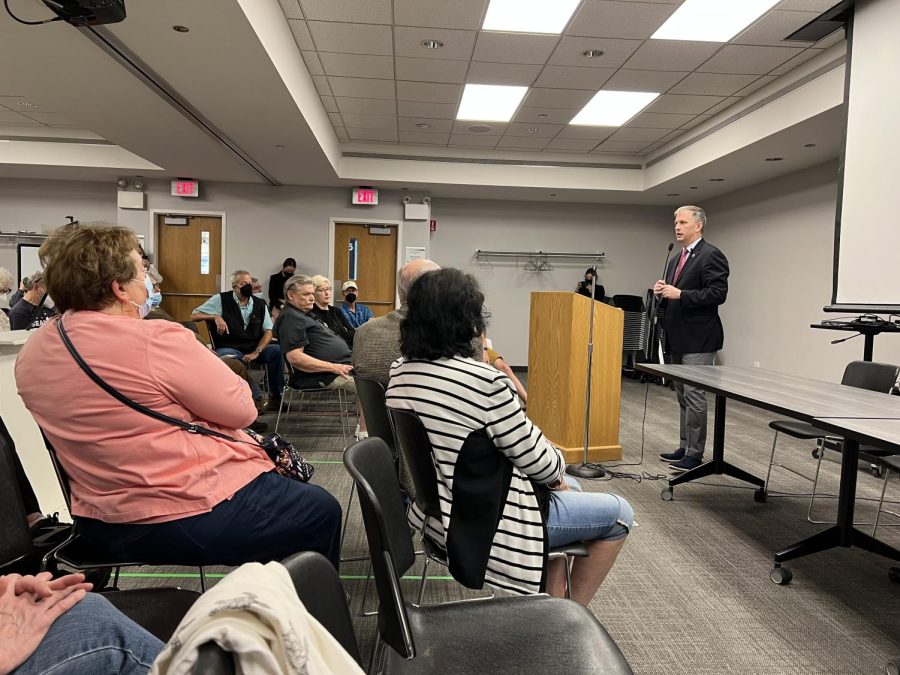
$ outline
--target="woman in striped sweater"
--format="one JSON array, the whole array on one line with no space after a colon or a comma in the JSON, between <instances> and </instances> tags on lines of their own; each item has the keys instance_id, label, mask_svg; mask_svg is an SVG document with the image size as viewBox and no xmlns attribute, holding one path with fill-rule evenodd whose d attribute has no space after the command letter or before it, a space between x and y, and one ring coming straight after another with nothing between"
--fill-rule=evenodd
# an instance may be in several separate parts
<instances>
[{"instance_id":1,"label":"woman in striped sweater","mask_svg":"<svg viewBox=\"0 0 900 675\"><path fill-rule=\"evenodd\" d=\"M572 598L587 606L612 566L632 525L633 513L628 503L617 495L581 492L577 482L565 477L563 457L526 416L503 374L474 357L471 340L484 331L483 298L474 277L453 268L424 273L413 285L408 294L408 315L400 325L402 358L393 364L387 395L388 407L415 412L425 425L432 447L442 511L440 523L430 518L427 530L431 537L446 547L452 575L467 587L480 588L485 584L520 593L548 592L561 597L565 592L564 561L555 560L548 574L547 548L586 540L591 556L574 560ZM420 527L424 516L413 506L410 511L411 525Z\"/></svg>"}]
</instances>

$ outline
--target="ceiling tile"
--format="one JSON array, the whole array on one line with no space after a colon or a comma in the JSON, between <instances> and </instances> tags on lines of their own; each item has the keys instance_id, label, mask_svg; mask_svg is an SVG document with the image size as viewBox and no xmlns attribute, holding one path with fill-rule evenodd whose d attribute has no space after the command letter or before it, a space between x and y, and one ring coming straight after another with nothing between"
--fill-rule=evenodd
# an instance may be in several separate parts
<instances>
[{"instance_id":1,"label":"ceiling tile","mask_svg":"<svg viewBox=\"0 0 900 675\"><path fill-rule=\"evenodd\" d=\"M337 137L339 141L345 143L350 141L349 137L344 127L335 127L335 132Z\"/></svg>"},{"instance_id":2,"label":"ceiling tile","mask_svg":"<svg viewBox=\"0 0 900 675\"><path fill-rule=\"evenodd\" d=\"M742 99L739 97L729 97L724 100L715 106L706 111L707 114L714 115L725 110L729 108Z\"/></svg>"},{"instance_id":3,"label":"ceiling tile","mask_svg":"<svg viewBox=\"0 0 900 675\"><path fill-rule=\"evenodd\" d=\"M773 81L778 79L778 77L774 75L768 75L760 77L749 85L734 93L737 96L746 96L749 94L754 92Z\"/></svg>"},{"instance_id":4,"label":"ceiling tile","mask_svg":"<svg viewBox=\"0 0 900 675\"><path fill-rule=\"evenodd\" d=\"M287 19L302 19L304 18L300 7L299 0L279 0L283 13Z\"/></svg>"},{"instance_id":5,"label":"ceiling tile","mask_svg":"<svg viewBox=\"0 0 900 675\"><path fill-rule=\"evenodd\" d=\"M0 124L3 124L19 126L41 126L41 123L27 117L16 112L8 111L0 111Z\"/></svg>"},{"instance_id":6,"label":"ceiling tile","mask_svg":"<svg viewBox=\"0 0 900 675\"><path fill-rule=\"evenodd\" d=\"M0 95L0 106L7 108L12 111L17 112L26 112L30 110L44 112L56 112L44 106L39 106L25 97L19 96L14 96Z\"/></svg>"},{"instance_id":7,"label":"ceiling tile","mask_svg":"<svg viewBox=\"0 0 900 675\"><path fill-rule=\"evenodd\" d=\"M612 68L596 68L547 65L534 85L540 87L591 90L595 92L603 86L616 71Z\"/></svg>"},{"instance_id":8,"label":"ceiling tile","mask_svg":"<svg viewBox=\"0 0 900 675\"><path fill-rule=\"evenodd\" d=\"M335 97L372 98L393 100L395 96L395 84L393 80L339 77L328 77L328 81Z\"/></svg>"},{"instance_id":9,"label":"ceiling tile","mask_svg":"<svg viewBox=\"0 0 900 675\"><path fill-rule=\"evenodd\" d=\"M486 31L481 31L478 36L474 52L473 59L477 61L500 63L537 64L544 65L559 41L558 35L539 35L519 33L509 33Z\"/></svg>"},{"instance_id":10,"label":"ceiling tile","mask_svg":"<svg viewBox=\"0 0 900 675\"><path fill-rule=\"evenodd\" d=\"M523 103L523 107L535 107L556 108L572 110L579 110L594 96L595 92L587 90L572 90L541 88L532 88L527 94Z\"/></svg>"},{"instance_id":11,"label":"ceiling tile","mask_svg":"<svg viewBox=\"0 0 900 675\"><path fill-rule=\"evenodd\" d=\"M392 36L391 26L311 21L307 24L318 51L358 54L385 55L389 56L393 55ZM305 47L301 45L301 49L308 49L313 47Z\"/></svg>"},{"instance_id":12,"label":"ceiling tile","mask_svg":"<svg viewBox=\"0 0 900 675\"><path fill-rule=\"evenodd\" d=\"M75 127L79 126L59 113L51 112L42 112L36 111L34 112L27 112L22 114L33 120L49 126L58 127Z\"/></svg>"},{"instance_id":13,"label":"ceiling tile","mask_svg":"<svg viewBox=\"0 0 900 675\"><path fill-rule=\"evenodd\" d=\"M572 36L607 37L645 39L655 32L677 8L675 5L638 2L617 2L597 0L586 0L569 25L565 35Z\"/></svg>"},{"instance_id":14,"label":"ceiling tile","mask_svg":"<svg viewBox=\"0 0 900 675\"><path fill-rule=\"evenodd\" d=\"M602 153L606 151L619 152L638 152L648 146L649 142L639 141L615 141L609 140L599 145L594 152L597 153Z\"/></svg>"},{"instance_id":15,"label":"ceiling tile","mask_svg":"<svg viewBox=\"0 0 900 675\"><path fill-rule=\"evenodd\" d=\"M399 128L401 132L407 131L419 133L449 133L453 127L453 121L449 119L435 119L416 117L401 117L399 120ZM427 127L420 127L416 125L427 124Z\"/></svg>"},{"instance_id":16,"label":"ceiling tile","mask_svg":"<svg viewBox=\"0 0 900 675\"><path fill-rule=\"evenodd\" d=\"M589 126L569 125L558 134L557 139L570 139L587 140L592 139L598 142L608 137L621 128L619 127L595 126Z\"/></svg>"},{"instance_id":17,"label":"ceiling tile","mask_svg":"<svg viewBox=\"0 0 900 675\"><path fill-rule=\"evenodd\" d=\"M451 134L449 145L454 146L480 147L487 148L493 148L499 141L501 136L481 136L470 134L465 135Z\"/></svg>"},{"instance_id":18,"label":"ceiling tile","mask_svg":"<svg viewBox=\"0 0 900 675\"><path fill-rule=\"evenodd\" d=\"M396 115L397 104L394 100L345 97L338 97L334 99L339 110L343 113L348 113L372 115Z\"/></svg>"},{"instance_id":19,"label":"ceiling tile","mask_svg":"<svg viewBox=\"0 0 900 675\"><path fill-rule=\"evenodd\" d=\"M397 103L399 115L405 117L419 117L431 119L452 119L455 115L457 106L456 104L401 101Z\"/></svg>"},{"instance_id":20,"label":"ceiling tile","mask_svg":"<svg viewBox=\"0 0 900 675\"><path fill-rule=\"evenodd\" d=\"M569 123L574 116L578 113L578 109L529 108L522 107L512 120L516 122L550 124L558 124L565 125Z\"/></svg>"},{"instance_id":21,"label":"ceiling tile","mask_svg":"<svg viewBox=\"0 0 900 675\"><path fill-rule=\"evenodd\" d=\"M674 129L679 128L696 116L692 114L670 114L645 112L639 114L629 121L628 127L636 127L662 129Z\"/></svg>"},{"instance_id":22,"label":"ceiling tile","mask_svg":"<svg viewBox=\"0 0 900 675\"><path fill-rule=\"evenodd\" d=\"M641 45L643 41L611 38L563 37L550 59L549 63L553 65L581 67L597 67L616 68L622 66L625 62ZM603 51L602 56L591 58L584 57L583 52L590 49Z\"/></svg>"},{"instance_id":23,"label":"ceiling tile","mask_svg":"<svg viewBox=\"0 0 900 675\"><path fill-rule=\"evenodd\" d=\"M711 117L712 116L707 114L703 114L697 116L692 120L688 122L681 127L682 130L686 130L691 129L697 126Z\"/></svg>"},{"instance_id":24,"label":"ceiling tile","mask_svg":"<svg viewBox=\"0 0 900 675\"><path fill-rule=\"evenodd\" d=\"M333 96L329 96L321 96L322 103L324 108L327 112L338 112L339 110L338 106Z\"/></svg>"},{"instance_id":25,"label":"ceiling tile","mask_svg":"<svg viewBox=\"0 0 900 675\"><path fill-rule=\"evenodd\" d=\"M315 50L315 45L311 37L307 24L304 21L290 20L288 22L297 44L300 50Z\"/></svg>"},{"instance_id":26,"label":"ceiling tile","mask_svg":"<svg viewBox=\"0 0 900 675\"><path fill-rule=\"evenodd\" d=\"M366 0L362 2L355 0L300 0L304 14L308 20L349 22L364 24L392 24L391 7L391 0Z\"/></svg>"},{"instance_id":27,"label":"ceiling tile","mask_svg":"<svg viewBox=\"0 0 900 675\"><path fill-rule=\"evenodd\" d=\"M515 136L505 136L500 139L497 148L524 149L542 149L550 142L551 138L535 138Z\"/></svg>"},{"instance_id":28,"label":"ceiling tile","mask_svg":"<svg viewBox=\"0 0 900 675\"><path fill-rule=\"evenodd\" d=\"M839 29L815 43L815 47L820 48L828 48L845 41L846 39L845 30Z\"/></svg>"},{"instance_id":29,"label":"ceiling tile","mask_svg":"<svg viewBox=\"0 0 900 675\"><path fill-rule=\"evenodd\" d=\"M508 125L506 123L492 122L457 121L454 122L452 131L454 135L500 136L502 136L506 131ZM489 126L491 130L484 132L475 132L469 131L469 127L474 125L480 127Z\"/></svg>"},{"instance_id":30,"label":"ceiling tile","mask_svg":"<svg viewBox=\"0 0 900 675\"><path fill-rule=\"evenodd\" d=\"M722 45L718 43L663 40L647 40L624 65L629 69L667 71L691 71L695 69L712 56Z\"/></svg>"},{"instance_id":31,"label":"ceiling tile","mask_svg":"<svg viewBox=\"0 0 900 675\"><path fill-rule=\"evenodd\" d=\"M343 120L340 113L332 112L328 114L329 118L333 126L343 126Z\"/></svg>"},{"instance_id":32,"label":"ceiling tile","mask_svg":"<svg viewBox=\"0 0 900 675\"><path fill-rule=\"evenodd\" d=\"M461 85L451 84L397 81L397 99L403 101L416 101L428 103L441 103L458 104L460 99L463 88Z\"/></svg>"},{"instance_id":33,"label":"ceiling tile","mask_svg":"<svg viewBox=\"0 0 900 675\"><path fill-rule=\"evenodd\" d=\"M671 132L671 129L636 128L627 127L619 130L610 137L610 141L616 142L621 141L643 141L647 143L656 141L662 138Z\"/></svg>"},{"instance_id":34,"label":"ceiling tile","mask_svg":"<svg viewBox=\"0 0 900 675\"><path fill-rule=\"evenodd\" d=\"M345 124L348 128L365 129L375 129L396 130L397 126L397 117L389 115L372 115L349 113L343 113L342 117Z\"/></svg>"},{"instance_id":35,"label":"ceiling tile","mask_svg":"<svg viewBox=\"0 0 900 675\"><path fill-rule=\"evenodd\" d=\"M509 136L522 136L551 139L560 131L564 128L564 125L554 124L528 123L514 122L509 124L506 133ZM533 132L530 130L537 130Z\"/></svg>"},{"instance_id":36,"label":"ceiling tile","mask_svg":"<svg viewBox=\"0 0 900 675\"><path fill-rule=\"evenodd\" d=\"M783 39L819 16L819 12L772 11L765 14L756 22L730 41L731 44L795 47L810 46L812 42L787 41Z\"/></svg>"},{"instance_id":37,"label":"ceiling tile","mask_svg":"<svg viewBox=\"0 0 900 675\"><path fill-rule=\"evenodd\" d=\"M818 15L830 8L836 4L835 0L784 0L778 5L777 9L782 10L807 11L815 12Z\"/></svg>"},{"instance_id":38,"label":"ceiling tile","mask_svg":"<svg viewBox=\"0 0 900 675\"><path fill-rule=\"evenodd\" d=\"M753 75L700 73L692 73L674 87L669 93L728 96L748 85L758 77Z\"/></svg>"},{"instance_id":39,"label":"ceiling tile","mask_svg":"<svg viewBox=\"0 0 900 675\"><path fill-rule=\"evenodd\" d=\"M449 83L464 83L469 65L467 61L453 60L442 60L418 58L396 57L397 78L402 80Z\"/></svg>"},{"instance_id":40,"label":"ceiling tile","mask_svg":"<svg viewBox=\"0 0 900 675\"><path fill-rule=\"evenodd\" d=\"M666 113L689 114L698 114L704 112L722 100L723 97L670 94L663 94L654 101L647 109L647 113Z\"/></svg>"},{"instance_id":41,"label":"ceiling tile","mask_svg":"<svg viewBox=\"0 0 900 675\"><path fill-rule=\"evenodd\" d=\"M399 137L401 143L410 144L421 144L446 146L450 139L450 133L429 133L401 131Z\"/></svg>"},{"instance_id":42,"label":"ceiling tile","mask_svg":"<svg viewBox=\"0 0 900 675\"><path fill-rule=\"evenodd\" d=\"M394 23L399 26L420 26L444 28L452 28L476 30L480 28L488 0L454 0L450 3L445 0L394 0Z\"/></svg>"},{"instance_id":43,"label":"ceiling tile","mask_svg":"<svg viewBox=\"0 0 900 675\"><path fill-rule=\"evenodd\" d=\"M619 69L616 74L605 83L602 89L626 91L663 92L667 91L686 76L687 72L652 71Z\"/></svg>"},{"instance_id":44,"label":"ceiling tile","mask_svg":"<svg viewBox=\"0 0 900 675\"><path fill-rule=\"evenodd\" d=\"M394 43L396 55L417 58L430 58L446 60L470 60L473 52L477 33L473 31L397 26L394 30ZM421 44L426 40L433 40L441 41L445 45L439 49L432 49L426 48Z\"/></svg>"},{"instance_id":45,"label":"ceiling tile","mask_svg":"<svg viewBox=\"0 0 900 675\"><path fill-rule=\"evenodd\" d=\"M769 47L741 45L727 45L696 70L701 72L755 74L759 75L767 73L801 52L803 48Z\"/></svg>"},{"instance_id":46,"label":"ceiling tile","mask_svg":"<svg viewBox=\"0 0 900 675\"><path fill-rule=\"evenodd\" d=\"M541 71L541 65L509 64L480 62L472 61L466 79L467 83L519 86L531 86Z\"/></svg>"},{"instance_id":47,"label":"ceiling tile","mask_svg":"<svg viewBox=\"0 0 900 675\"><path fill-rule=\"evenodd\" d=\"M552 139L545 149L549 150L576 151L587 152L594 148L599 142L593 139L578 139L560 138Z\"/></svg>"},{"instance_id":48,"label":"ceiling tile","mask_svg":"<svg viewBox=\"0 0 900 675\"><path fill-rule=\"evenodd\" d=\"M378 141L389 142L397 142L398 135L396 130L372 129L365 129L347 128L347 133L352 140Z\"/></svg>"},{"instance_id":49,"label":"ceiling tile","mask_svg":"<svg viewBox=\"0 0 900 675\"><path fill-rule=\"evenodd\" d=\"M385 79L394 79L393 57L387 56L346 54L319 52L319 57L324 69L329 76L351 77Z\"/></svg>"},{"instance_id":50,"label":"ceiling tile","mask_svg":"<svg viewBox=\"0 0 900 675\"><path fill-rule=\"evenodd\" d=\"M330 86L326 77L324 76L312 76L313 81L318 92L320 96L324 95L328 95L332 94Z\"/></svg>"},{"instance_id":51,"label":"ceiling tile","mask_svg":"<svg viewBox=\"0 0 900 675\"><path fill-rule=\"evenodd\" d=\"M318 55L315 51L301 51L303 58L308 70L311 75L324 75L324 70Z\"/></svg>"},{"instance_id":52,"label":"ceiling tile","mask_svg":"<svg viewBox=\"0 0 900 675\"><path fill-rule=\"evenodd\" d=\"M806 49L789 60L777 68L771 71L771 75L776 76L782 75L792 70L801 64L821 54L823 50L817 49Z\"/></svg>"}]
</instances>

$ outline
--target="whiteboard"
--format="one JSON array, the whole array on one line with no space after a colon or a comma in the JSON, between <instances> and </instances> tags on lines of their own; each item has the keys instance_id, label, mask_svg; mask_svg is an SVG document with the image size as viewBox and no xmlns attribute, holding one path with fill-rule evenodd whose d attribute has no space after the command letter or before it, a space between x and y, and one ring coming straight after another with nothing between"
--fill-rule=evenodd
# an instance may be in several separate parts
<instances>
[{"instance_id":1,"label":"whiteboard","mask_svg":"<svg viewBox=\"0 0 900 675\"><path fill-rule=\"evenodd\" d=\"M17 273L17 282L20 283L23 277L32 275L35 272L43 269L39 259L38 252L41 244L33 243L21 243L17 245L17 262L18 266ZM139 243L143 248L144 245L144 235L137 235Z\"/></svg>"}]
</instances>

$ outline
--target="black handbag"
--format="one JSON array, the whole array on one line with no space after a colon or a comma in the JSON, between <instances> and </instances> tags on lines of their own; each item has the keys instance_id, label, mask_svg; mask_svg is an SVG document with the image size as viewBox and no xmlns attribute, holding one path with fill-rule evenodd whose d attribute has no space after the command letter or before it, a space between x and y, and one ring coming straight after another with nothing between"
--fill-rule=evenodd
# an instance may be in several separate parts
<instances>
[{"instance_id":1,"label":"black handbag","mask_svg":"<svg viewBox=\"0 0 900 675\"><path fill-rule=\"evenodd\" d=\"M92 381L113 397L134 410L143 414L191 433L210 436L238 443L252 444L206 427L184 421L150 409L126 397L96 374L83 359L72 343L64 327L61 315L57 321L57 330L65 346L76 362ZM272 461L277 472L286 477L303 482L308 482L314 474L314 468L294 447L287 439L276 433L261 435L246 428L244 432L248 434Z\"/></svg>"}]
</instances>

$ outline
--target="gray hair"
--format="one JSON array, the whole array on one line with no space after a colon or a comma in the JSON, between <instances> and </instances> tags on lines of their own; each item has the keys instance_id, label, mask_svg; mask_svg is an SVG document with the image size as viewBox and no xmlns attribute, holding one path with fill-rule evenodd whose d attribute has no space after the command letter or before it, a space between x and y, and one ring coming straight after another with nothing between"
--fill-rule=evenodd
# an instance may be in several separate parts
<instances>
[{"instance_id":1,"label":"gray hair","mask_svg":"<svg viewBox=\"0 0 900 675\"><path fill-rule=\"evenodd\" d=\"M311 282L316 290L326 284L332 285L330 279L323 275L319 274L311 277Z\"/></svg>"},{"instance_id":2,"label":"gray hair","mask_svg":"<svg viewBox=\"0 0 900 675\"><path fill-rule=\"evenodd\" d=\"M0 289L10 289L14 288L14 278L12 274L8 269L4 267L0 267Z\"/></svg>"},{"instance_id":3,"label":"gray hair","mask_svg":"<svg viewBox=\"0 0 900 675\"><path fill-rule=\"evenodd\" d=\"M246 275L251 276L249 272L245 270L239 269L232 272L231 277L231 286L234 286L239 276Z\"/></svg>"},{"instance_id":4,"label":"gray hair","mask_svg":"<svg viewBox=\"0 0 900 675\"><path fill-rule=\"evenodd\" d=\"M31 288L38 284L43 283L44 274L44 270L39 270L31 274L28 278L28 287Z\"/></svg>"},{"instance_id":5,"label":"gray hair","mask_svg":"<svg viewBox=\"0 0 900 675\"><path fill-rule=\"evenodd\" d=\"M407 263L397 272L397 283L398 293L401 304L405 304L406 302L409 290L414 282L424 273L440 269L439 264L427 259L418 259Z\"/></svg>"},{"instance_id":6,"label":"gray hair","mask_svg":"<svg viewBox=\"0 0 900 675\"><path fill-rule=\"evenodd\" d=\"M308 285L314 286L313 279L306 275L294 275L287 280L284 285L284 293L286 298L288 292L292 291L297 292L301 286Z\"/></svg>"},{"instance_id":7,"label":"gray hair","mask_svg":"<svg viewBox=\"0 0 900 675\"><path fill-rule=\"evenodd\" d=\"M687 205L678 208L674 213L677 217L678 212L689 211L692 215L693 220L701 226L701 229L705 229L707 220L706 213L701 207L692 205Z\"/></svg>"}]
</instances>

